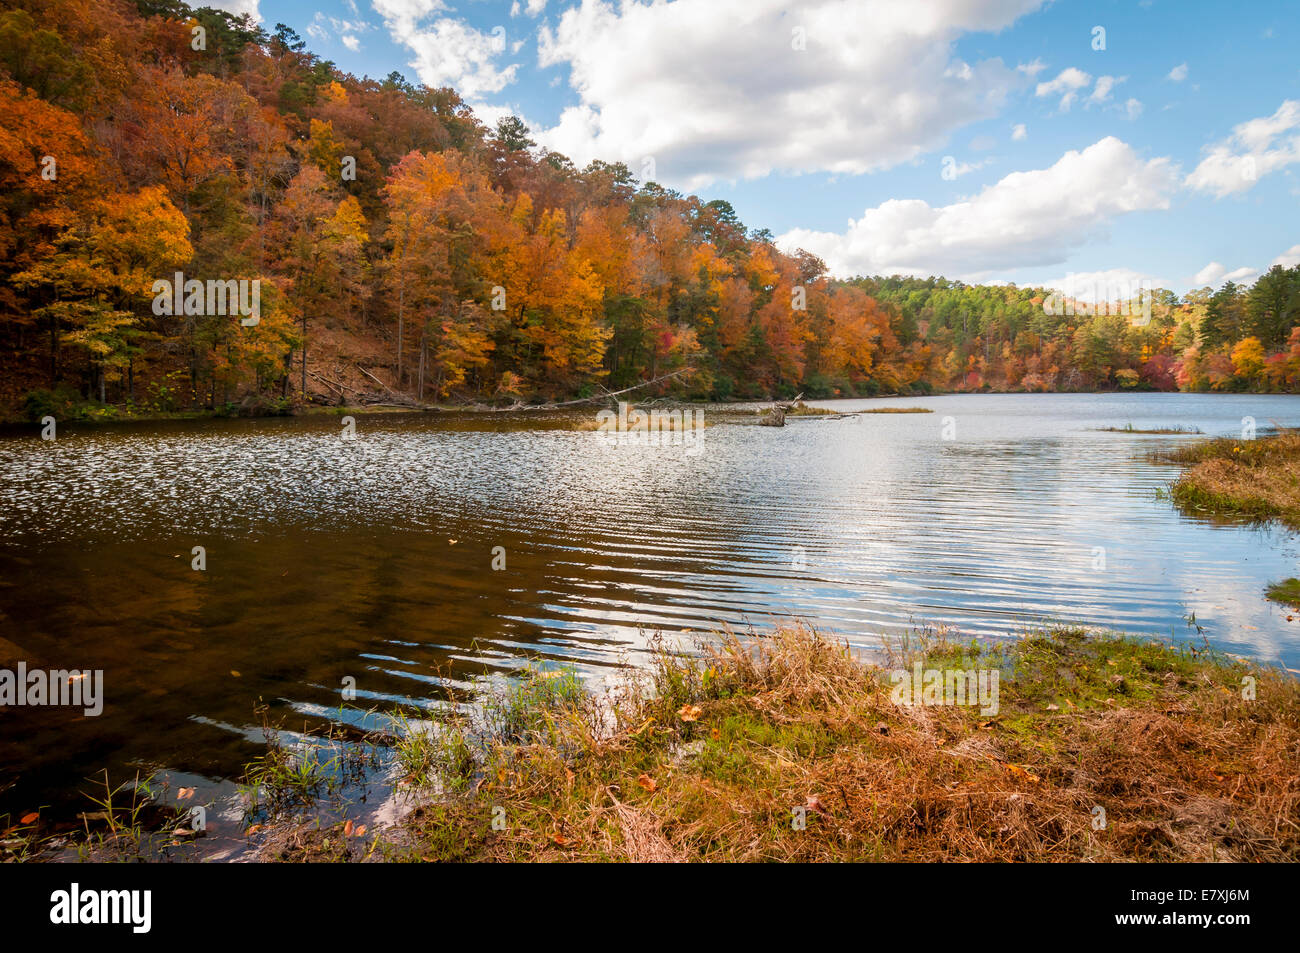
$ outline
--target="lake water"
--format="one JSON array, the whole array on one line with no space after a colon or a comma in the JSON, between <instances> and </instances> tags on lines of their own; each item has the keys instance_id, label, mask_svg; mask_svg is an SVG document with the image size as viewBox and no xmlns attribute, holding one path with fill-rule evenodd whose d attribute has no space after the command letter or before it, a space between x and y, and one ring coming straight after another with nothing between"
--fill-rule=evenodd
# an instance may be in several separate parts
<instances>
[{"instance_id":1,"label":"lake water","mask_svg":"<svg viewBox=\"0 0 1300 953\"><path fill-rule=\"evenodd\" d=\"M921 624L951 626L964 635L1010 639L1034 622L1074 622L1176 639L1198 638L1191 615L1213 644L1239 654L1300 668L1300 621L1263 597L1266 583L1300 574L1300 537L1283 529L1188 517L1156 496L1179 472L1147 454L1197 437L1103 433L1100 427L1194 427L1210 434L1239 434L1243 420L1300 426L1300 397L1145 395L992 395L830 402L837 410L906 405L930 407L935 413L793 420L783 429L717 423L697 447L613 445L596 433L554 429L554 414L513 430L499 416L359 416L354 440L343 440L338 418L193 422L82 429L66 425L52 444L32 430L0 441L0 667L104 669L106 704L99 718L55 708L0 709L0 814L72 802L93 773L164 772L177 783L225 784L259 751L256 700L303 721L324 719L339 706L345 677L355 679L358 706L427 705L526 663L573 664L593 679L642 657L652 636L805 619L864 648ZM191 569L195 546L206 549L206 570Z\"/></svg>"}]
</instances>

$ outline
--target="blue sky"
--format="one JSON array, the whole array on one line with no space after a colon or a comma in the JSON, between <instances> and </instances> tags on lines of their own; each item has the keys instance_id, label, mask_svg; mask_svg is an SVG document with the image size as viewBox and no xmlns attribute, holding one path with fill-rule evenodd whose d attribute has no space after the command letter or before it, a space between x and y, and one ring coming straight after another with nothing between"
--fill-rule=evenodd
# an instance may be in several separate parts
<instances>
[{"instance_id":1,"label":"blue sky","mask_svg":"<svg viewBox=\"0 0 1300 953\"><path fill-rule=\"evenodd\" d=\"M817 0L796 6L758 0L675 0L671 3L516 0L228 0L220 5L255 12L269 30L282 21L300 32L312 50L353 74L383 77L395 68L413 81L455 86L489 124L511 111L527 121L539 141L583 164L593 157L625 161L637 176L733 204L747 226L770 229L785 247L805 247L825 258L834 273L937 273L966 280L1066 285L1076 293L1092 282L1147 279L1179 291L1236 277L1248 281L1274 263L1300 264L1300 6L1293 0L1233 3L1157 0Z\"/></svg>"}]
</instances>

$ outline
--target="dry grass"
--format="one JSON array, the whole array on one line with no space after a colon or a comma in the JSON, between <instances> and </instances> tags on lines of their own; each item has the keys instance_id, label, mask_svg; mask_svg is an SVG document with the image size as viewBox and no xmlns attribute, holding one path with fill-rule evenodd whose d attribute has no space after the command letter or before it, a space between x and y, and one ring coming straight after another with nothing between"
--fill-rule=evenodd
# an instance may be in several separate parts
<instances>
[{"instance_id":1,"label":"dry grass","mask_svg":"<svg viewBox=\"0 0 1300 953\"><path fill-rule=\"evenodd\" d=\"M870 408L859 412L866 414L903 414L926 413L933 413L932 409L920 407L908 406L910 407L886 407Z\"/></svg>"},{"instance_id":2,"label":"dry grass","mask_svg":"<svg viewBox=\"0 0 1300 953\"><path fill-rule=\"evenodd\" d=\"M1085 860L1276 861L1300 859L1300 688L1285 672L1151 643L1064 630L1031 634L1004 649L954 644L934 635L897 648L889 664L904 666L915 659L938 669L1001 670L1000 711L985 717L975 707L895 704L887 669L864 663L809 629L797 626L749 641L729 634L689 658L662 651L650 676L602 695L543 687L534 675L502 709L510 714L473 741L473 766L461 766L461 794L438 796L365 847L371 860L800 861L915 860L1081 861ZM1243 698L1242 678L1255 679L1255 698Z\"/></svg>"},{"instance_id":3,"label":"dry grass","mask_svg":"<svg viewBox=\"0 0 1300 953\"><path fill-rule=\"evenodd\" d=\"M1163 459L1191 465L1170 490L1173 500L1186 509L1214 514L1237 515L1260 519L1279 519L1292 528L1300 528L1300 432L1289 430L1276 435L1249 441L1221 438L1182 448L1163 455Z\"/></svg>"}]
</instances>

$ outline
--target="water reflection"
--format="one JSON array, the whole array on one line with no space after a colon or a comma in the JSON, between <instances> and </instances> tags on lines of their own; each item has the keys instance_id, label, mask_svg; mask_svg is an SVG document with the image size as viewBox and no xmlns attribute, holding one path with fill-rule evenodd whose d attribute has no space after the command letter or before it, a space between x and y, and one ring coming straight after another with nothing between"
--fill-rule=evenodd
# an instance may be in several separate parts
<instances>
[{"instance_id":1,"label":"water reflection","mask_svg":"<svg viewBox=\"0 0 1300 953\"><path fill-rule=\"evenodd\" d=\"M1147 450L1194 438L1103 433L1099 426L1185 426L1219 434L1238 430L1242 416L1300 424L1300 399L1291 397L1013 395L914 399L936 413L793 421L784 429L715 425L696 456L682 448L607 445L594 433L549 429L509 430L497 418L360 417L355 441L342 441L337 420L224 421L80 431L68 426L54 445L28 437L0 440L0 654L34 664L106 670L107 709L97 720L44 709L0 711L0 811L52 800L98 768L158 767L212 778L229 777L258 751L251 710L258 697L310 719L337 710L343 678L356 678L359 704L437 704L485 674L509 672L526 657L576 665L594 677L623 660L635 663L655 629L678 634L803 616L865 648L920 621L990 638L1010 637L1031 621L1060 620L1182 638L1191 614L1213 643L1242 654L1300 665L1300 625L1262 597L1265 583L1298 573L1295 533L1186 518L1155 497L1176 471L1147 461ZM207 571L191 570L192 547L205 547ZM956 439L942 440L943 418L952 417ZM504 547L506 569L492 569L495 547ZM883 402L838 402L849 410Z\"/></svg>"}]
</instances>

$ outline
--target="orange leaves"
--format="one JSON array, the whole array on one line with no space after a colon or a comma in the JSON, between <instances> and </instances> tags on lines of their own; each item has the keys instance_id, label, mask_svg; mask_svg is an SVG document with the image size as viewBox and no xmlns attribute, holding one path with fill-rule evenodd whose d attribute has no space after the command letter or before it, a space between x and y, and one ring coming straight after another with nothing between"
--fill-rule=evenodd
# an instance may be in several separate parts
<instances>
[{"instance_id":1,"label":"orange leaves","mask_svg":"<svg viewBox=\"0 0 1300 953\"><path fill-rule=\"evenodd\" d=\"M647 792L654 793L657 789L657 782L646 773L641 773L636 780L636 783Z\"/></svg>"},{"instance_id":2,"label":"orange leaves","mask_svg":"<svg viewBox=\"0 0 1300 953\"><path fill-rule=\"evenodd\" d=\"M679 718L684 722L693 722L697 721L702 713L702 709L697 706L688 704L683 705L677 712Z\"/></svg>"},{"instance_id":3,"label":"orange leaves","mask_svg":"<svg viewBox=\"0 0 1300 953\"><path fill-rule=\"evenodd\" d=\"M35 823L39 819L39 815L36 811L25 815L20 819L20 823L24 825Z\"/></svg>"},{"instance_id":4,"label":"orange leaves","mask_svg":"<svg viewBox=\"0 0 1300 953\"><path fill-rule=\"evenodd\" d=\"M1036 784L1040 782L1040 778L1018 765L1006 761L1003 766L1012 776L1018 780L1025 781Z\"/></svg>"}]
</instances>

